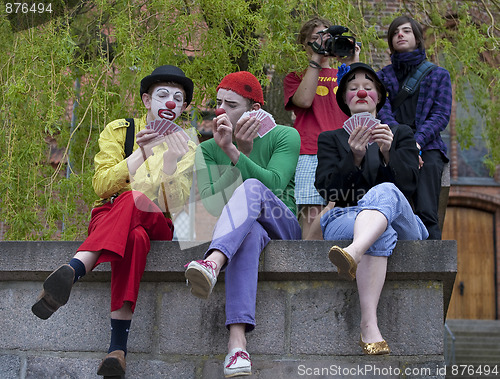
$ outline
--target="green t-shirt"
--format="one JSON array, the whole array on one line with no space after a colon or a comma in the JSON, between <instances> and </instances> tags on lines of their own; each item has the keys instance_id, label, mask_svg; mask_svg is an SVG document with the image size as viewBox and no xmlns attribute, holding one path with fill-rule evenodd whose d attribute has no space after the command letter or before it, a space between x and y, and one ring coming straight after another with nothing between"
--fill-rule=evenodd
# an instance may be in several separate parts
<instances>
[{"instance_id":1,"label":"green t-shirt","mask_svg":"<svg viewBox=\"0 0 500 379\"><path fill-rule=\"evenodd\" d=\"M197 182L200 195L205 207L211 214L219 216L223 207L232 195L235 189L245 180L251 178L257 179L273 192L296 215L296 206L294 194L294 177L299 155L300 145L300 136L294 128L278 125L262 138L258 137L254 140L253 149L248 157L241 153L237 164L233 165L228 157L216 143L213 139L202 142L197 150L196 161Z\"/></svg>"}]
</instances>

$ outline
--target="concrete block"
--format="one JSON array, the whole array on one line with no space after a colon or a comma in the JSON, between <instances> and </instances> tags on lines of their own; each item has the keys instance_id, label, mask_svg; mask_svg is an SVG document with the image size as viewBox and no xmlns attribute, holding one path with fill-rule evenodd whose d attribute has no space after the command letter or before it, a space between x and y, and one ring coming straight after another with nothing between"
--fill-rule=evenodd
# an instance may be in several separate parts
<instances>
[{"instance_id":1,"label":"concrete block","mask_svg":"<svg viewBox=\"0 0 500 379\"><path fill-rule=\"evenodd\" d=\"M360 316L359 299L355 283L343 282L314 282L310 287L298 291L292 297L291 332L291 354L343 355L356 355L361 353L361 349L358 345ZM387 282L383 289L378 309L379 327L384 337L388 342L394 355L441 354L443 350L442 305L442 292L438 283L423 283Z\"/></svg>"},{"instance_id":2,"label":"concrete block","mask_svg":"<svg viewBox=\"0 0 500 379\"><path fill-rule=\"evenodd\" d=\"M36 356L28 357L27 362L26 379L56 378L59 379L92 379L103 378L97 375L97 369L101 359L85 357L61 357L46 355Z\"/></svg>"},{"instance_id":3,"label":"concrete block","mask_svg":"<svg viewBox=\"0 0 500 379\"><path fill-rule=\"evenodd\" d=\"M326 257L332 244L344 246L350 241L271 241L261 255L256 310L257 329L247 335L248 349L252 357L254 378L281 378L326 377L333 370L341 377L353 377L351 369L364 365L385 369L383 377L402 377L445 378L436 369L443 365L443 322L456 274L456 241L400 241L388 263L387 279L381 297L378 315L380 327L392 350L390 357L365 357L358 346L360 311L356 283L339 280L336 269ZM47 321L40 320L33 315L30 309L41 289L43 280L54 269L71 258L81 242L45 241L2 241L0 245L0 316L3 321L0 342L0 370L0 377L33 378L97 378L96 368L108 349L109 340L110 264L103 264L76 284L69 302ZM158 378L209 379L222 377L222 362L227 351L228 332L225 326L225 294L223 273L209 301L193 298L185 284L183 264L202 257L209 243L182 243L153 241L130 333L127 378ZM396 374L388 369L413 368L430 369L421 375ZM305 368L319 368L318 374L306 375Z\"/></svg>"},{"instance_id":4,"label":"concrete block","mask_svg":"<svg viewBox=\"0 0 500 379\"><path fill-rule=\"evenodd\" d=\"M21 373L21 359L19 356L7 354L8 355L0 355L0 378L5 379L16 379L20 377Z\"/></svg>"},{"instance_id":5,"label":"concrete block","mask_svg":"<svg viewBox=\"0 0 500 379\"><path fill-rule=\"evenodd\" d=\"M258 284L256 307L256 327L251 333L247 333L247 343L253 354L288 354L289 336L289 324L286 319L289 319L288 292L289 284L280 282L264 282Z\"/></svg>"},{"instance_id":6,"label":"concrete block","mask_svg":"<svg viewBox=\"0 0 500 379\"><path fill-rule=\"evenodd\" d=\"M378 309L379 326L384 337L390 345L393 355L437 355L442 354L444 347L442 304L442 283L430 281L419 281L407 282L394 281L385 284Z\"/></svg>"},{"instance_id":7,"label":"concrete block","mask_svg":"<svg viewBox=\"0 0 500 379\"><path fill-rule=\"evenodd\" d=\"M270 356L262 356L252 355L252 378L263 379L290 379L313 378L368 378L372 379L387 378L391 379L402 378L437 379L445 379L445 364L439 357L426 356L421 358L411 357L377 356L370 357L366 356L326 356L322 357L314 356L309 358L299 357L281 358ZM223 378L223 366L220 360L208 360L204 365L202 378Z\"/></svg>"},{"instance_id":8,"label":"concrete block","mask_svg":"<svg viewBox=\"0 0 500 379\"><path fill-rule=\"evenodd\" d=\"M178 379L182 378L191 379L196 379L197 364L191 360L169 361L149 359L145 359L141 356L132 356L127 358L127 368L126 379Z\"/></svg>"},{"instance_id":9,"label":"concrete block","mask_svg":"<svg viewBox=\"0 0 500 379\"><path fill-rule=\"evenodd\" d=\"M46 320L41 320L31 312L31 306L35 301L42 287L40 282L0 282L0 316L4 321L3 336L0 340L0 348L29 350L34 349L53 351L107 351L109 346L110 330L110 290L107 284L79 282L73 288L69 302ZM151 352L150 342L153 334L154 314L151 310L155 308L154 283L142 283L137 306L136 319L141 321L132 324L129 341L130 351Z\"/></svg>"},{"instance_id":10,"label":"concrete block","mask_svg":"<svg viewBox=\"0 0 500 379\"><path fill-rule=\"evenodd\" d=\"M296 291L291 297L291 318L290 322L291 344L290 350L291 354L344 355L358 354L359 350L355 344L359 328L359 304L355 282L313 282Z\"/></svg>"},{"instance_id":11,"label":"concrete block","mask_svg":"<svg viewBox=\"0 0 500 379\"><path fill-rule=\"evenodd\" d=\"M191 295L184 283L174 283L167 287L161 287L162 295L158 332L159 336L159 350L161 354L199 354L203 355L223 353L227 348L227 341L228 333L224 325L225 319L224 307L225 301L224 286L218 283L208 300L199 299Z\"/></svg>"},{"instance_id":12,"label":"concrete block","mask_svg":"<svg viewBox=\"0 0 500 379\"><path fill-rule=\"evenodd\" d=\"M227 349L227 342L229 333L225 325L225 294L224 283L218 283L209 299L204 300L193 297L185 285L175 285L169 286L168 290L164 289L161 311L159 332L160 336L160 352L170 354L225 354ZM272 353L281 354L285 352L285 321L286 293L275 286L270 286L266 283L258 285L256 309L256 329L252 332L247 334L247 341L256 353Z\"/></svg>"}]
</instances>

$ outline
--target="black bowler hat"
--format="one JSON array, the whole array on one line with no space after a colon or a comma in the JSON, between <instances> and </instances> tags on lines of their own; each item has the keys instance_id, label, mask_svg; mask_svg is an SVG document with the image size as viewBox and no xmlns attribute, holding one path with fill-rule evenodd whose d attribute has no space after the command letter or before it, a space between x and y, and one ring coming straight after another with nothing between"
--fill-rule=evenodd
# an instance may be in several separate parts
<instances>
[{"instance_id":1,"label":"black bowler hat","mask_svg":"<svg viewBox=\"0 0 500 379\"><path fill-rule=\"evenodd\" d=\"M172 82L180 84L183 87L186 94L186 102L188 106L192 100L193 90L194 86L192 80L185 76L184 72L179 68L175 66L171 65L164 65L154 69L152 73L141 80L140 91L141 96L148 91L151 86L156 83L163 82Z\"/></svg>"},{"instance_id":2,"label":"black bowler hat","mask_svg":"<svg viewBox=\"0 0 500 379\"><path fill-rule=\"evenodd\" d=\"M382 107L385 103L387 95L386 89L384 85L378 77L376 73L371 66L360 62L350 64L349 69L341 78L336 94L336 99L338 104L340 108L346 115L351 116L351 112L344 99L344 95L347 87L348 79L352 77L352 73L357 70L362 69L371 73L373 78L378 84L377 89L379 93L380 98L380 102L378 103L376 108L378 113Z\"/></svg>"}]
</instances>

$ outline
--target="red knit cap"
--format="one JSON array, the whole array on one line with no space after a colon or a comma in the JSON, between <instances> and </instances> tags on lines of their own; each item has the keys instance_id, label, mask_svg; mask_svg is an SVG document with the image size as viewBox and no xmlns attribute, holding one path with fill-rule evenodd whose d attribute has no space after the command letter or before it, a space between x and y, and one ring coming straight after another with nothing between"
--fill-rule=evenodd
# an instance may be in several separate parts
<instances>
[{"instance_id":1,"label":"red knit cap","mask_svg":"<svg viewBox=\"0 0 500 379\"><path fill-rule=\"evenodd\" d=\"M241 71L229 74L223 78L217 88L217 92L220 88L233 91L240 95L257 103L264 104L264 100L262 88L258 80L254 75L249 72L245 71Z\"/></svg>"}]
</instances>

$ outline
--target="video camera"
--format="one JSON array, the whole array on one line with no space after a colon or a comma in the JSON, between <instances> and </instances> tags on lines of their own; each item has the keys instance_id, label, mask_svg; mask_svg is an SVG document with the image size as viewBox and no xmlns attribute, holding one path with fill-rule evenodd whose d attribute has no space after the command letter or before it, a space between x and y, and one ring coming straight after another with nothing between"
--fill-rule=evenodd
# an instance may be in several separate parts
<instances>
[{"instance_id":1,"label":"video camera","mask_svg":"<svg viewBox=\"0 0 500 379\"><path fill-rule=\"evenodd\" d=\"M361 45L361 43L356 41L353 36L343 36L342 34L348 31L348 28L338 25L334 25L317 33L321 36L321 43L316 42L308 43L312 48L314 52L328 56L346 57L354 55L355 51L355 44ZM327 39L323 41L323 36L327 36Z\"/></svg>"}]
</instances>

